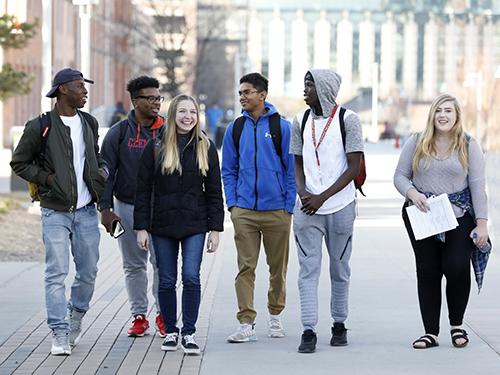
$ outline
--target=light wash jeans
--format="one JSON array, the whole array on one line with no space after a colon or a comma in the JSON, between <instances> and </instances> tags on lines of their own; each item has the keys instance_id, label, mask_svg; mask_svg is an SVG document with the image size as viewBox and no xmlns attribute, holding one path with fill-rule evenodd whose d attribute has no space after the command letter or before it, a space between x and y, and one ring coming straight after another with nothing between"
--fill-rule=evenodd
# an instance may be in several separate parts
<instances>
[{"instance_id":1,"label":"light wash jeans","mask_svg":"<svg viewBox=\"0 0 500 375\"><path fill-rule=\"evenodd\" d=\"M58 211L42 208L42 228L46 254L45 287L45 293L47 313L47 322L50 329L61 332L69 332L69 324L65 318L68 308L80 312L86 312L89 308L89 303L93 295L99 255L100 232L98 226L97 210L94 204L79 209L72 213ZM71 287L71 298L66 303L65 286L64 282L69 270L70 243L76 270L75 278Z\"/></svg>"},{"instance_id":2,"label":"light wash jeans","mask_svg":"<svg viewBox=\"0 0 500 375\"><path fill-rule=\"evenodd\" d=\"M179 245L181 245L182 257L182 282L183 286L182 299L182 310L183 322L182 335L195 333L196 329L195 327L198 317L201 294L200 269L203 256L203 249L205 241L205 232L189 237L178 239L151 234L153 239L158 270L159 281L158 296L163 320L166 326L165 333L180 332L176 325L177 319L177 308L176 285L177 281Z\"/></svg>"},{"instance_id":3,"label":"light wash jeans","mask_svg":"<svg viewBox=\"0 0 500 375\"><path fill-rule=\"evenodd\" d=\"M114 211L122 220L122 224L125 229L125 233L118 238L118 244L122 254L123 266L125 277L125 283L130 304L130 311L132 315L141 314L147 315L148 307L147 287L148 287L147 267L148 257L153 267L153 278L152 289L153 295L156 301L156 312L160 311L158 300L158 275L153 244L150 242L149 252L139 248L137 244L137 231L133 230L133 216L134 206L114 198Z\"/></svg>"}]
</instances>

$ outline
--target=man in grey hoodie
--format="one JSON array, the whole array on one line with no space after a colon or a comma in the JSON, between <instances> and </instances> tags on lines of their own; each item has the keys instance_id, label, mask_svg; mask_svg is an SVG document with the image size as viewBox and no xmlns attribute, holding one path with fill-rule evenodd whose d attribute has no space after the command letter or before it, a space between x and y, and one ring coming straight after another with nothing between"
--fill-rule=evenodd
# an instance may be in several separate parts
<instances>
[{"instance_id":1,"label":"man in grey hoodie","mask_svg":"<svg viewBox=\"0 0 500 375\"><path fill-rule=\"evenodd\" d=\"M295 179L299 196L294 211L293 229L295 236L300 267L298 283L301 303L301 319L304 331L298 351L302 353L315 353L317 338L315 329L318 319L318 285L321 267L322 241L325 239L330 261L332 334L330 345L335 346L347 346L347 332L344 323L348 315L348 297L350 277L349 261L351 256L356 192L353 180L359 172L363 147L362 127L359 117L353 112L340 107L335 101L341 84L341 76L334 72L326 69L309 70L305 77L304 99L310 110L299 112L293 122L290 149L290 153L295 155ZM344 144L340 127L340 116L343 116L346 135Z\"/></svg>"}]
</instances>

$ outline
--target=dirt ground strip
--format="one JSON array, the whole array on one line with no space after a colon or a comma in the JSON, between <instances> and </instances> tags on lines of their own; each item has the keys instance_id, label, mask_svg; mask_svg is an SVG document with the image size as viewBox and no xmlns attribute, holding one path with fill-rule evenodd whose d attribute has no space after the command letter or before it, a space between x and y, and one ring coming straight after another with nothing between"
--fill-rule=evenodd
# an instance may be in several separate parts
<instances>
[{"instance_id":1,"label":"dirt ground strip","mask_svg":"<svg viewBox=\"0 0 500 375\"><path fill-rule=\"evenodd\" d=\"M41 220L39 211L35 209L33 213L29 213L30 202L28 192L16 193L0 194L0 261L4 262L21 261L31 261L40 262L44 261L45 253L42 238Z\"/></svg>"}]
</instances>

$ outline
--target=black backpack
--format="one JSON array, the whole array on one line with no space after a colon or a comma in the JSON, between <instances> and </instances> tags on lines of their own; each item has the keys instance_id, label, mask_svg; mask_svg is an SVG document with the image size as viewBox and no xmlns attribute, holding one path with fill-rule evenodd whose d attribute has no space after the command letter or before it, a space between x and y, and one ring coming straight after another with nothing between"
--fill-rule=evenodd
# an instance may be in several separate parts
<instances>
[{"instance_id":1,"label":"black backpack","mask_svg":"<svg viewBox=\"0 0 500 375\"><path fill-rule=\"evenodd\" d=\"M51 127L51 121L50 112L45 112L40 115L41 119L40 123L41 139L40 151L38 156L39 160L39 166L43 168L44 164L45 150L47 142ZM33 202L40 200L39 192L39 188L38 184L29 182L29 192ZM88 113L83 111L76 111L83 115L88 123L92 127L94 132L97 132L97 127L92 116Z\"/></svg>"},{"instance_id":2,"label":"black backpack","mask_svg":"<svg viewBox=\"0 0 500 375\"><path fill-rule=\"evenodd\" d=\"M361 161L360 170L358 175L354 180L355 186L357 190L359 190L362 195L366 197L366 196L362 190L362 186L364 185L366 178L366 171L365 156L363 152L361 156ZM344 149L345 151L346 139L346 135L344 118L346 110L344 107L340 107L339 116L340 127ZM301 127L301 132L302 140L303 142L303 135L306 123L311 110L307 109L304 114Z\"/></svg>"},{"instance_id":3,"label":"black backpack","mask_svg":"<svg viewBox=\"0 0 500 375\"><path fill-rule=\"evenodd\" d=\"M286 170L286 166L283 159L282 155L281 140L281 128L280 124L281 118L278 112L269 117L269 126L272 139L277 154L280 158L283 169ZM233 130L233 140L236 148L238 161L239 159L239 143L246 117L240 116L234 121Z\"/></svg>"}]
</instances>

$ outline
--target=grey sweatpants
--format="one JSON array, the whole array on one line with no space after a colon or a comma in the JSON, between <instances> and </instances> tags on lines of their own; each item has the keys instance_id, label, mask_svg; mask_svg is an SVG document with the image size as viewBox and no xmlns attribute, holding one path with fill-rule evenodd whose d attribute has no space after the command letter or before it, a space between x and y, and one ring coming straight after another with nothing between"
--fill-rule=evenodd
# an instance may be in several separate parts
<instances>
[{"instance_id":1,"label":"grey sweatpants","mask_svg":"<svg viewBox=\"0 0 500 375\"><path fill-rule=\"evenodd\" d=\"M324 237L329 256L330 264L331 295L330 308L333 321L343 323L348 317L348 299L350 276L350 269L349 262L352 251L352 244L353 226L355 215L355 200L339 211L331 214L323 215L316 214L311 216L306 215L300 210L301 204L299 199L294 210L293 229L297 247L300 268L298 282L301 305L301 319L304 330L310 329L314 331L318 320L318 286L321 269L322 255L322 245Z\"/></svg>"},{"instance_id":2,"label":"grey sweatpants","mask_svg":"<svg viewBox=\"0 0 500 375\"><path fill-rule=\"evenodd\" d=\"M114 201L114 211L122 220L122 224L125 228L125 232L122 236L118 238L118 243L122 256L126 289L130 304L130 310L132 315L142 314L146 315L148 310L147 285L148 287L147 268L148 256L153 268L153 294L155 298L156 312L160 311L158 303L158 275L153 245L150 239L149 251L145 251L140 249L137 244L137 233L133 228L133 216L134 206L123 202L115 198Z\"/></svg>"}]
</instances>

